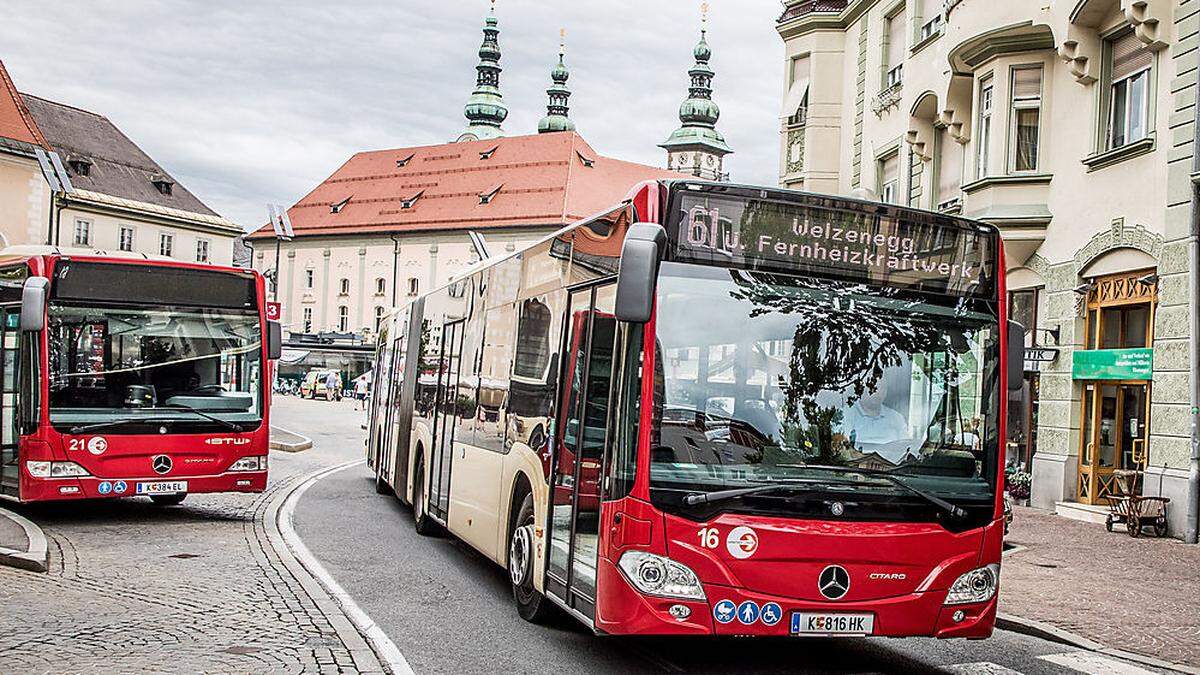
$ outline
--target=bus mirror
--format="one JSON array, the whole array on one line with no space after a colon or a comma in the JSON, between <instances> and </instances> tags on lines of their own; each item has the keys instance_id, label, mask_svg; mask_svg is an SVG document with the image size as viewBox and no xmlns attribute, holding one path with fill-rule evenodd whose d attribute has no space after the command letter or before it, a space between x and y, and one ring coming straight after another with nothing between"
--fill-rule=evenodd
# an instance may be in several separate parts
<instances>
[{"instance_id":1,"label":"bus mirror","mask_svg":"<svg viewBox=\"0 0 1200 675\"><path fill-rule=\"evenodd\" d=\"M25 280L22 290L22 299L20 315L20 327L22 331L34 332L42 330L45 326L45 310L49 280L43 277L30 277Z\"/></svg>"},{"instance_id":2,"label":"bus mirror","mask_svg":"<svg viewBox=\"0 0 1200 675\"><path fill-rule=\"evenodd\" d=\"M1009 391L1016 391L1022 389L1024 377L1024 355L1025 329L1023 325L1011 319L1008 323L1008 331L1007 344L1008 348L1007 371L1007 383Z\"/></svg>"},{"instance_id":3,"label":"bus mirror","mask_svg":"<svg viewBox=\"0 0 1200 675\"><path fill-rule=\"evenodd\" d=\"M276 360L280 358L282 354L282 328L280 322L271 320L267 321L267 328L266 332L267 342L268 359L272 360Z\"/></svg>"},{"instance_id":4,"label":"bus mirror","mask_svg":"<svg viewBox=\"0 0 1200 675\"><path fill-rule=\"evenodd\" d=\"M634 323L644 323L650 320L653 308L659 264L666 242L666 233L661 225L650 223L634 223L626 234L622 249L616 290L615 315L618 320Z\"/></svg>"}]
</instances>

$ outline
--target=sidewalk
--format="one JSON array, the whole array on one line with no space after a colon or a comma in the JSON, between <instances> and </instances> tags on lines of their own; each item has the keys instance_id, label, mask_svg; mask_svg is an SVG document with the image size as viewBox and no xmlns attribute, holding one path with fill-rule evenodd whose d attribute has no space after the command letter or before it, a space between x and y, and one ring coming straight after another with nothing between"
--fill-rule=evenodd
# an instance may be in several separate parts
<instances>
[{"instance_id":1,"label":"sidewalk","mask_svg":"<svg viewBox=\"0 0 1200 675\"><path fill-rule=\"evenodd\" d=\"M1047 623L1114 648L1192 666L1200 666L1200 546L1188 546L1175 539L1129 538L1120 524L1109 534L1102 525L1079 522L1034 509L1016 506L1008 543L1023 547L1004 556L1000 612Z\"/></svg>"}]
</instances>

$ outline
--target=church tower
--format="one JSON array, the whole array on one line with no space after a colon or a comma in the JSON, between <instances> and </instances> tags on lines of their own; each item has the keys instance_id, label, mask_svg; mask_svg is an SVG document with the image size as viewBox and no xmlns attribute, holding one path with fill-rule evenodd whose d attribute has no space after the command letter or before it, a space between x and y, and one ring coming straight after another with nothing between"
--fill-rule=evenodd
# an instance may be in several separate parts
<instances>
[{"instance_id":1,"label":"church tower","mask_svg":"<svg viewBox=\"0 0 1200 675\"><path fill-rule=\"evenodd\" d=\"M547 108L547 115L541 119L538 125L538 133L546 133L564 131L573 131L575 126L568 116L568 100L571 94L566 85L570 73L564 63L565 45L565 29L560 34L560 46L558 63L551 71L552 86L546 90L549 100Z\"/></svg>"},{"instance_id":2,"label":"church tower","mask_svg":"<svg viewBox=\"0 0 1200 675\"><path fill-rule=\"evenodd\" d=\"M708 180L728 180L728 176L723 167L723 157L733 152L715 127L720 115L719 107L712 100L711 83L714 73L709 63L712 53L706 41L707 7L707 2L702 7L702 16L700 40L693 52L695 63L689 71L690 80L689 95L679 108L680 125L661 146L667 151L667 168Z\"/></svg>"},{"instance_id":3,"label":"church tower","mask_svg":"<svg viewBox=\"0 0 1200 675\"><path fill-rule=\"evenodd\" d=\"M495 138L503 135L501 125L509 113L499 89L501 68L499 64L501 53L498 41L499 32L497 20L495 16L495 0L492 0L491 12L486 18L483 30L484 38L478 53L480 61L476 68L477 72L477 83L464 109L464 113L469 122L468 128L457 140L461 142Z\"/></svg>"}]
</instances>

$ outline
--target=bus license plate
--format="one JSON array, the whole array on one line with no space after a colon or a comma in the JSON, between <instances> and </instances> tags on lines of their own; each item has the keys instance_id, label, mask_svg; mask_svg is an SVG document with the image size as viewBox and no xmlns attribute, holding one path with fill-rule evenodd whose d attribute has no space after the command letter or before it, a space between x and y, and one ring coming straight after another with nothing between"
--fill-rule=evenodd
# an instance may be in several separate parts
<instances>
[{"instance_id":1,"label":"bus license plate","mask_svg":"<svg viewBox=\"0 0 1200 675\"><path fill-rule=\"evenodd\" d=\"M156 495L167 494L186 493L188 488L188 481L158 481L154 482L140 482L136 484L136 494L141 495Z\"/></svg>"},{"instance_id":2,"label":"bus license plate","mask_svg":"<svg viewBox=\"0 0 1200 675\"><path fill-rule=\"evenodd\" d=\"M873 633L873 624L874 616L870 613L818 613L794 612L791 618L791 633L795 635L869 635Z\"/></svg>"}]
</instances>

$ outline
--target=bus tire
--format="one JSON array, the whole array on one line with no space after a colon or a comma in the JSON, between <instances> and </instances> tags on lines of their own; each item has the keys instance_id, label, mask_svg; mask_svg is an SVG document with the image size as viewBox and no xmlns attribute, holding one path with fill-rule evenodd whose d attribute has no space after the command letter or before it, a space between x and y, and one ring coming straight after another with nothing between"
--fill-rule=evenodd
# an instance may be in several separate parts
<instances>
[{"instance_id":1,"label":"bus tire","mask_svg":"<svg viewBox=\"0 0 1200 675\"><path fill-rule=\"evenodd\" d=\"M185 494L152 495L150 498L155 505L162 506L174 506L183 502L187 495Z\"/></svg>"},{"instance_id":2,"label":"bus tire","mask_svg":"<svg viewBox=\"0 0 1200 675\"><path fill-rule=\"evenodd\" d=\"M534 514L532 494L526 494L516 517L513 522L509 538L508 566L513 592L519 615L527 621L534 623L542 623L552 616L553 608L543 594L537 591L533 584L534 566Z\"/></svg>"},{"instance_id":3,"label":"bus tire","mask_svg":"<svg viewBox=\"0 0 1200 675\"><path fill-rule=\"evenodd\" d=\"M385 495L390 493L390 487L383 478L381 474L377 473L375 477L374 485L376 494Z\"/></svg>"},{"instance_id":4,"label":"bus tire","mask_svg":"<svg viewBox=\"0 0 1200 675\"><path fill-rule=\"evenodd\" d=\"M423 459L419 459L414 477L414 487L413 508L415 532L423 536L437 536L439 527L425 511L425 493L424 464Z\"/></svg>"}]
</instances>

